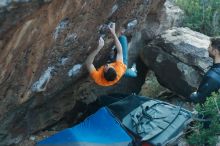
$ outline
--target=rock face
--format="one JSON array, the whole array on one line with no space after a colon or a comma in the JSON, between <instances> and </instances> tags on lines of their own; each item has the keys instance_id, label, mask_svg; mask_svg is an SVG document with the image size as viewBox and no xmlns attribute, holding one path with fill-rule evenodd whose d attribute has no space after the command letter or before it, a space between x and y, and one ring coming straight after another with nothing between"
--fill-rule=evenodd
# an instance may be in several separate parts
<instances>
[{"instance_id":1,"label":"rock face","mask_svg":"<svg viewBox=\"0 0 220 146\"><path fill-rule=\"evenodd\" d=\"M129 52L130 56L130 60L129 64L130 66L135 59L137 55L138 57L141 49L143 48L152 40L158 35L162 32L172 27L176 27L181 25L183 18L184 13L183 12L179 7L175 6L168 0L167 0L162 8L159 9L158 7L154 6L149 12L149 14L144 22L140 27L139 31L135 31L132 38L130 48L132 48ZM154 5L156 4L155 2Z\"/></svg>"},{"instance_id":2,"label":"rock face","mask_svg":"<svg viewBox=\"0 0 220 146\"><path fill-rule=\"evenodd\" d=\"M101 25L110 21L116 22L117 32L120 27L125 26L133 31L137 32L132 35L129 52L131 60L129 67L134 62L139 55L139 51L142 46L137 46L134 44L141 44L143 36L142 31L145 27L147 23L160 21L159 17L163 10L165 0L133 0L129 1L119 0L95 0L91 1L83 0L46 0L42 1L1 1L0 26L0 127L0 145L7 145L19 143L25 136L39 131L57 123L63 119L69 112L73 111L72 118L75 121L87 110L88 104L96 100L97 96L108 93L120 92L127 93L138 92L143 84L147 70L141 62L137 60L138 78L132 79L123 78L116 86L102 88L96 85L89 79L88 74L83 64L89 53L97 47L97 42L99 35L98 31ZM96 58L95 63L97 66L106 61L106 56L111 48L112 41L109 37L105 37L105 47Z\"/></svg>"},{"instance_id":3,"label":"rock face","mask_svg":"<svg viewBox=\"0 0 220 146\"><path fill-rule=\"evenodd\" d=\"M208 67L212 65L212 60L213 59L209 58L207 49L210 43L209 37L197 32L195 32L187 28L173 28L164 32L150 43L146 47L142 49L140 54L142 59L146 65L154 71L159 81L162 85L179 94L186 97L195 90L198 86L204 73L208 70Z\"/></svg>"},{"instance_id":4,"label":"rock face","mask_svg":"<svg viewBox=\"0 0 220 146\"><path fill-rule=\"evenodd\" d=\"M15 30L13 31L10 30L12 29L16 29L15 27L18 25L23 23L24 19L32 14L42 6L45 4L46 4L53 0L33 0L35 1L27 0L1 0L0 3L0 39L1 41L6 39L6 33L7 35L11 32L12 33L8 36L12 35ZM1 50L1 46L0 44L0 48Z\"/></svg>"}]
</instances>

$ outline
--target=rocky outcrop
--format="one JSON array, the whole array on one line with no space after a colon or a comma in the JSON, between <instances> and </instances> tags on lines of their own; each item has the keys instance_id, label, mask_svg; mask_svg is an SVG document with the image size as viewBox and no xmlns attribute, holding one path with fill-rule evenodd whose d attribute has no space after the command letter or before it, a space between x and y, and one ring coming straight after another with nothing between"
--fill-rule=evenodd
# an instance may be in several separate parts
<instances>
[{"instance_id":1,"label":"rocky outcrop","mask_svg":"<svg viewBox=\"0 0 220 146\"><path fill-rule=\"evenodd\" d=\"M5 43L6 40L5 40L8 36L13 35L13 33L15 30L17 25L21 25L25 20L26 17L30 16L34 13L41 7L46 4L47 4L53 0L39 0L41 1L35 0L34 1L28 0L1 0L0 3L0 50L3 45L1 47L1 43ZM14 29L14 31L10 31L13 29ZM11 33L10 35L7 33Z\"/></svg>"},{"instance_id":2,"label":"rocky outcrop","mask_svg":"<svg viewBox=\"0 0 220 146\"><path fill-rule=\"evenodd\" d=\"M129 61L130 59L129 65L133 65L132 64L140 53L140 49L144 48L144 47L158 35L162 32L172 27L179 26L182 24L184 13L180 8L174 5L168 0L164 3L164 5L161 9L157 9L159 8L155 6L149 11L149 15L147 16L145 22L140 25L139 30L140 31L135 31L131 40L130 47L131 48L132 48L129 52L129 57L130 55Z\"/></svg>"},{"instance_id":3,"label":"rocky outcrop","mask_svg":"<svg viewBox=\"0 0 220 146\"><path fill-rule=\"evenodd\" d=\"M70 112L73 120L72 123L76 122L83 114L87 110L90 103L96 100L97 96L108 93L120 92L125 93L139 92L144 81L147 69L140 61L136 61L138 72L138 78L123 79L115 86L102 88L96 85L90 80L87 72L83 64L89 53L96 48L99 35L99 30L100 26L111 21L115 21L118 33L120 27L125 27L133 32L131 40L129 53L131 60L129 64L130 67L139 55L139 51L143 44L143 30L150 21L157 22L157 28L163 25L159 16L163 14L164 4L165 0L134 0L130 1L118 0L95 0L91 1L83 0L54 0L52 1L16 1L19 3L8 3L2 7L1 15L0 42L0 122L0 145L7 145L19 143L25 136L46 128L64 119L66 115ZM106 61L106 56L111 48L112 40L107 35L105 38L105 47L96 58L95 65L97 66ZM149 39L155 35L148 35Z\"/></svg>"},{"instance_id":4,"label":"rocky outcrop","mask_svg":"<svg viewBox=\"0 0 220 146\"><path fill-rule=\"evenodd\" d=\"M205 71L206 72L210 65L212 65L212 60L209 58L207 50L210 42L209 37L197 32L191 30L187 28L173 28L164 32L156 38L144 48L140 52L141 57L145 64L154 71L159 81L162 85L179 94L186 97L190 95L198 86Z\"/></svg>"}]
</instances>

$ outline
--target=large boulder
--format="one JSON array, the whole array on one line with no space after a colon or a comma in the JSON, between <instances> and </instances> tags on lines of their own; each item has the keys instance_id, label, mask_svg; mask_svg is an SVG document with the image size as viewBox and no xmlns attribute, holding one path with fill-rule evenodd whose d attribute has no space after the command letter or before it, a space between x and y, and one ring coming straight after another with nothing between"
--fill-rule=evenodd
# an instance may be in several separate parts
<instances>
[{"instance_id":1,"label":"large boulder","mask_svg":"<svg viewBox=\"0 0 220 146\"><path fill-rule=\"evenodd\" d=\"M1 0L0 3L0 50L1 48L1 43L4 43L1 41L5 40L5 37L8 36L13 35L12 33L16 30L12 31L11 30L11 29L15 29L16 25L19 25L23 23L24 20L25 22L25 18L31 15L41 7L46 4L47 4L53 0L50 0L9 0ZM10 35L7 33L11 33Z\"/></svg>"},{"instance_id":2,"label":"large boulder","mask_svg":"<svg viewBox=\"0 0 220 146\"><path fill-rule=\"evenodd\" d=\"M74 123L81 117L88 108L89 104L96 100L97 96L108 93L120 92L127 93L138 92L143 84L147 70L139 60L137 63L137 68L143 68L139 72L138 77L134 79L129 79L123 78L117 85L110 87L100 87L90 80L84 62L87 57L97 46L97 41L100 34L98 33L101 25L110 21L115 21L117 29L124 26L128 29L141 33L147 21L156 21L160 19L154 16L163 9L165 0L134 0L130 1L118 0L110 0L106 1L100 0L89 1L81 0L66 0L22 1L24 0L16 1L5 0L0 3L1 7L0 20L2 20L0 24L0 122L0 145L7 145L19 143L26 136L51 126L63 120L70 111ZM98 66L105 61L106 56L111 48L113 40L106 36L105 41L105 47L96 58L95 65ZM135 41L135 35L132 35L130 46L134 46L139 41ZM138 47L130 47L130 53ZM140 52L135 52L136 58Z\"/></svg>"},{"instance_id":3,"label":"large boulder","mask_svg":"<svg viewBox=\"0 0 220 146\"><path fill-rule=\"evenodd\" d=\"M148 11L149 14L145 19L139 26L139 30L135 31L132 38L130 43L129 60L129 66L133 66L132 65L135 61L138 55L139 58L140 50L146 46L146 44L152 40L158 35L162 32L168 29L173 27L177 27L181 25L183 20L184 12L178 7L168 0L164 3L163 7L159 8L158 9L158 5L155 1L153 5L155 5L152 9ZM163 1L157 1L161 3Z\"/></svg>"},{"instance_id":4,"label":"large boulder","mask_svg":"<svg viewBox=\"0 0 220 146\"><path fill-rule=\"evenodd\" d=\"M212 64L212 60L209 56L207 50L210 43L209 37L197 32L193 31L188 28L173 28L165 31L142 49L140 53L142 60L148 67L154 71L156 75L159 82L164 86L175 92L180 95L187 97L191 93L196 90L204 74Z\"/></svg>"}]
</instances>

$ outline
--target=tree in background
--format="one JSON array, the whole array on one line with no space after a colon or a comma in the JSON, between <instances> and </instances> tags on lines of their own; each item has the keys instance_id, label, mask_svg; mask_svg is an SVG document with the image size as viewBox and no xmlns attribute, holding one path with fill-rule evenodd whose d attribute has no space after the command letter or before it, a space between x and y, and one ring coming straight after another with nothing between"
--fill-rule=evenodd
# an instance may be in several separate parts
<instances>
[{"instance_id":1,"label":"tree in background","mask_svg":"<svg viewBox=\"0 0 220 146\"><path fill-rule=\"evenodd\" d=\"M191 28L193 30L200 32L209 36L213 36L220 35L220 0L174 0L177 5L183 10L185 11L185 17L183 22L183 26Z\"/></svg>"},{"instance_id":2,"label":"tree in background","mask_svg":"<svg viewBox=\"0 0 220 146\"><path fill-rule=\"evenodd\" d=\"M219 110L220 104L220 94L213 93L211 97L207 98L206 102L203 104L197 104L196 107L196 111L198 112L199 118L194 124L194 125L191 129L192 131L188 138L187 137L189 144L199 146L215 146L218 142L218 137L220 133L220 108Z\"/></svg>"}]
</instances>

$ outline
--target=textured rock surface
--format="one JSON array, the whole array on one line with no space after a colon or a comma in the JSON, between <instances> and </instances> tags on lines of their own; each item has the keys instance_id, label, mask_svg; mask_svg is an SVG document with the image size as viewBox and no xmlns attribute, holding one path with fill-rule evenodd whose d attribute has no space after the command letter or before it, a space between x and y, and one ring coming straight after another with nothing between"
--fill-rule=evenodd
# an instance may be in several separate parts
<instances>
[{"instance_id":1,"label":"textured rock surface","mask_svg":"<svg viewBox=\"0 0 220 146\"><path fill-rule=\"evenodd\" d=\"M13 33L16 29L16 26L20 24L21 26L23 22L24 22L26 17L30 16L42 6L45 4L49 4L48 3L53 0L50 0L11 0L1 0L0 3L0 42L5 42L6 37L8 37L11 35L13 35ZM1 46L0 44L0 48L1 50Z\"/></svg>"},{"instance_id":2,"label":"textured rock surface","mask_svg":"<svg viewBox=\"0 0 220 146\"><path fill-rule=\"evenodd\" d=\"M155 73L159 81L162 85L179 94L186 97L195 90L198 86L201 80L202 76L207 70L210 65L212 65L212 60L209 58L207 49L209 45L210 41L209 42L209 37L197 32L195 32L187 28L174 28L164 32L144 48L142 50L140 54L142 59L148 67L152 69Z\"/></svg>"},{"instance_id":3,"label":"textured rock surface","mask_svg":"<svg viewBox=\"0 0 220 146\"><path fill-rule=\"evenodd\" d=\"M73 123L79 119L87 109L89 104L95 100L100 95L108 93L118 92L127 93L138 92L143 84L147 70L139 60L137 63L137 68L139 72L138 78L132 79L127 79L123 78L118 84L112 87L103 88L96 85L89 79L88 74L83 64L89 53L96 48L99 35L98 30L101 25L110 21L115 21L118 29L123 26L127 26L138 33L133 33L130 44L131 48L129 51L131 52L133 59L130 64L135 60L139 54L138 52L141 46L135 47L143 39L139 40L135 36L141 36L142 30L145 26L146 22L160 19L153 14L159 14L163 8L164 0L131 0L127 1L121 0L95 0L91 1L83 0L54 0L52 1L20 1L14 2L10 1L1 7L0 42L0 140L0 145L6 145L18 143L26 136L39 131L57 123L63 119L70 111L72 114ZM95 63L97 66L106 61L106 53L111 49L112 39L105 37L106 46L96 58ZM137 25L132 29L132 25L128 25L131 22Z\"/></svg>"},{"instance_id":4,"label":"textured rock surface","mask_svg":"<svg viewBox=\"0 0 220 146\"><path fill-rule=\"evenodd\" d=\"M132 48L129 53L130 59L129 65L132 65L132 63L139 54L141 49L145 47L147 43L154 39L155 37L165 30L166 30L172 27L179 26L181 25L183 18L183 12L179 7L175 6L168 0L164 3L164 6L160 8L157 7L155 2L153 7L152 8L149 12L149 14L144 22L140 27L139 31L135 31L132 38L130 48Z\"/></svg>"}]
</instances>

